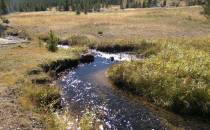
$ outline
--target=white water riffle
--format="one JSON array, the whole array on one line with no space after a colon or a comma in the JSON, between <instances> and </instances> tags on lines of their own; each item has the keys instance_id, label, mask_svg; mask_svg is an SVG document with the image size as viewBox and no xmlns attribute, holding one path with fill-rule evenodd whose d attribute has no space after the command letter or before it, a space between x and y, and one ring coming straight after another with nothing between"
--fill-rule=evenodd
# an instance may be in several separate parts
<instances>
[{"instance_id":1,"label":"white water riffle","mask_svg":"<svg viewBox=\"0 0 210 130\"><path fill-rule=\"evenodd\" d=\"M127 52L117 53L108 53L102 52L95 50L91 50L89 51L99 57L106 58L104 59L109 59L114 58L115 61L127 61L138 60L142 60L136 56L137 55L126 53Z\"/></svg>"},{"instance_id":2,"label":"white water riffle","mask_svg":"<svg viewBox=\"0 0 210 130\"><path fill-rule=\"evenodd\" d=\"M71 47L67 45L66 45L57 45L57 47L63 49L67 49Z\"/></svg>"},{"instance_id":3,"label":"white water riffle","mask_svg":"<svg viewBox=\"0 0 210 130\"><path fill-rule=\"evenodd\" d=\"M116 61L127 61L138 60L142 60L142 59L137 57L137 56L133 54L129 54L128 52L114 53L109 53L98 51L94 49L90 49L89 51L90 53L95 55L97 57L101 57L107 59L115 58L113 59ZM63 49L67 49L71 47L67 45L66 45L57 45L57 47Z\"/></svg>"}]
</instances>

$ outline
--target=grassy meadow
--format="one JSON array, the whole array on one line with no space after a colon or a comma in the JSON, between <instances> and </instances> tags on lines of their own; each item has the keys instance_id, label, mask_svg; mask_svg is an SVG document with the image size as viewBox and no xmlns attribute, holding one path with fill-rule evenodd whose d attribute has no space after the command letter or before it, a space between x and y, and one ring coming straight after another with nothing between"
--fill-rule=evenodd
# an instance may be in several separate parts
<instances>
[{"instance_id":1,"label":"grassy meadow","mask_svg":"<svg viewBox=\"0 0 210 130\"><path fill-rule=\"evenodd\" d=\"M8 119L4 121L13 124L21 125L21 128L26 128L30 129L32 122L31 118L35 118L36 121L41 123L42 129L56 129L61 128L56 122L54 116L49 109L50 105L59 98L60 91L56 86L47 84L35 84L31 82L37 79L52 80L47 73L41 72L37 74L28 74L33 70L40 70L40 65L45 64L49 64L55 61L65 59L79 59L80 54L84 52L88 47L92 48L96 48L103 51L115 50L124 51L132 51L145 60L137 61L125 62L112 66L107 72L110 79L122 89L131 91L138 95L145 97L150 101L157 105L175 112L204 117L210 117L210 22L202 14L202 9L199 5L194 7L164 8L113 10L102 12L77 15L72 12L58 12L54 11L40 12L14 13L4 16L11 21L11 26L17 30L21 30L27 33L32 40L30 44L25 44L14 47L0 48L0 91L1 97L10 95L11 91L13 97L8 99L8 101L1 102L0 109L10 114L11 118L7 118L7 114L0 117L0 119ZM45 39L50 30L56 33L62 40L67 39L72 42L73 47L66 50L59 49L56 53L49 52L39 39ZM13 110L16 114L12 115ZM11 99L13 103L9 102Z\"/></svg>"},{"instance_id":2,"label":"grassy meadow","mask_svg":"<svg viewBox=\"0 0 210 130\"><path fill-rule=\"evenodd\" d=\"M68 37L73 34L84 35L100 39L130 39L138 37L144 38L148 38L183 37L202 37L209 36L210 32L208 21L206 19L201 13L203 8L199 6L193 7L167 8L136 9L132 9L112 11L108 11L97 13L91 13L87 15L82 14L78 16L73 12L56 12L51 11L47 12L23 13L14 13L7 16L7 18L11 20L11 25L19 29L25 30L33 35L43 35L51 30L52 30L62 37ZM103 32L102 36L97 33Z\"/></svg>"}]
</instances>

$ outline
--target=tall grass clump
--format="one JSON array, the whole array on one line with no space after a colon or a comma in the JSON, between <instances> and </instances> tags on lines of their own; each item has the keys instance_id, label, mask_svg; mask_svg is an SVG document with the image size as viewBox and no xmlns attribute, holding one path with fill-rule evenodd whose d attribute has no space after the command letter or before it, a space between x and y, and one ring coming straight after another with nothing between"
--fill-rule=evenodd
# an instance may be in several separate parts
<instances>
[{"instance_id":1,"label":"tall grass clump","mask_svg":"<svg viewBox=\"0 0 210 130\"><path fill-rule=\"evenodd\" d=\"M59 39L56 35L55 35L53 31L50 31L49 36L47 37L49 37L47 41L47 45L48 51L55 52L58 50L57 43L58 45Z\"/></svg>"},{"instance_id":2,"label":"tall grass clump","mask_svg":"<svg viewBox=\"0 0 210 130\"><path fill-rule=\"evenodd\" d=\"M146 59L142 62L136 61L130 62L126 62L121 64L115 65L108 70L108 74L111 80L120 87L145 97L156 104L174 111L180 113L201 116L210 117L210 54L204 51L196 49L192 47L186 45L176 44L164 44L162 50L158 54Z\"/></svg>"},{"instance_id":3,"label":"tall grass clump","mask_svg":"<svg viewBox=\"0 0 210 130\"><path fill-rule=\"evenodd\" d=\"M73 45L82 46L90 44L92 41L91 39L86 36L82 35L73 35L69 38L68 39L68 40L72 46Z\"/></svg>"},{"instance_id":4,"label":"tall grass clump","mask_svg":"<svg viewBox=\"0 0 210 130\"><path fill-rule=\"evenodd\" d=\"M20 97L19 96L19 101L22 107L26 108L25 109L33 111L33 112L41 114L40 119L46 129L55 130L60 130L62 124L56 120L54 113L57 110L61 107L60 105L60 101L61 97L60 96L60 92L58 88L54 86L42 86L34 85L27 83L24 85L26 86L21 88L22 93Z\"/></svg>"},{"instance_id":5,"label":"tall grass clump","mask_svg":"<svg viewBox=\"0 0 210 130\"><path fill-rule=\"evenodd\" d=\"M59 107L60 107L60 92L58 88L54 87L32 86L29 85L29 87L25 87L24 90L25 94L24 96L28 98L32 101L32 103L36 105L37 107L38 108L42 110L50 110L50 111L55 109Z\"/></svg>"},{"instance_id":6,"label":"tall grass clump","mask_svg":"<svg viewBox=\"0 0 210 130\"><path fill-rule=\"evenodd\" d=\"M91 112L87 111L87 112L83 114L79 123L79 125L81 129L82 130L90 130L94 129L94 114Z\"/></svg>"}]
</instances>

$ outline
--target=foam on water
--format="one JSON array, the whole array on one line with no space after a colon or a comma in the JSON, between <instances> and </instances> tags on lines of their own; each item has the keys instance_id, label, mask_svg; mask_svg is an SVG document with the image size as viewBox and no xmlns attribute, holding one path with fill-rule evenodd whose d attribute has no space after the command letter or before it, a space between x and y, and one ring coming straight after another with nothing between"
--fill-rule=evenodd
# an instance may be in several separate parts
<instances>
[{"instance_id":1,"label":"foam on water","mask_svg":"<svg viewBox=\"0 0 210 130\"><path fill-rule=\"evenodd\" d=\"M57 47L63 49L67 49L71 47L67 45L66 45L57 45Z\"/></svg>"},{"instance_id":2,"label":"foam on water","mask_svg":"<svg viewBox=\"0 0 210 130\"><path fill-rule=\"evenodd\" d=\"M123 53L110 53L102 52L95 50L91 50L92 53L99 57L101 57L106 59L110 59L111 57L115 59L113 60L120 61L126 61L137 60L141 60L135 56L137 55L133 55L125 52Z\"/></svg>"}]
</instances>

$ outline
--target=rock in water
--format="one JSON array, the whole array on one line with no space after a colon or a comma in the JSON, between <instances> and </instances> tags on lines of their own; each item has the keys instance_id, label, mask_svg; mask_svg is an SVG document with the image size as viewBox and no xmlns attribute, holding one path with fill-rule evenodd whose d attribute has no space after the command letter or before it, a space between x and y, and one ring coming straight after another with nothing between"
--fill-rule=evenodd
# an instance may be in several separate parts
<instances>
[{"instance_id":1,"label":"rock in water","mask_svg":"<svg viewBox=\"0 0 210 130\"><path fill-rule=\"evenodd\" d=\"M114 57L110 57L111 61L114 61Z\"/></svg>"},{"instance_id":2,"label":"rock in water","mask_svg":"<svg viewBox=\"0 0 210 130\"><path fill-rule=\"evenodd\" d=\"M93 55L88 53L89 54L85 54L81 55L80 62L83 63L89 63L94 61L94 56Z\"/></svg>"}]
</instances>

